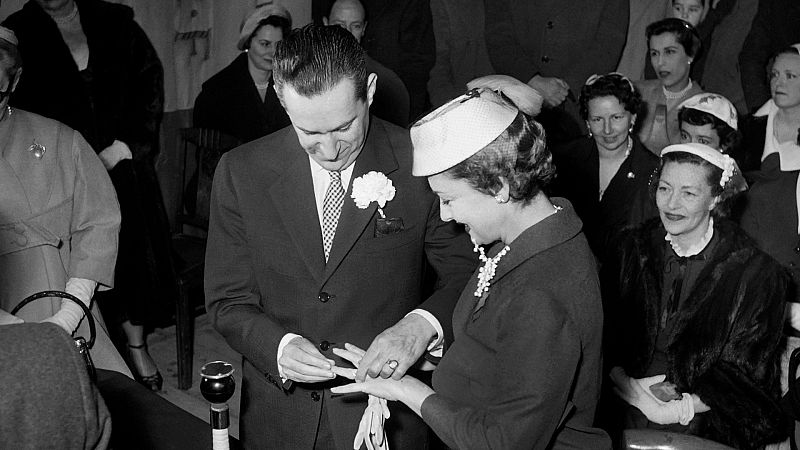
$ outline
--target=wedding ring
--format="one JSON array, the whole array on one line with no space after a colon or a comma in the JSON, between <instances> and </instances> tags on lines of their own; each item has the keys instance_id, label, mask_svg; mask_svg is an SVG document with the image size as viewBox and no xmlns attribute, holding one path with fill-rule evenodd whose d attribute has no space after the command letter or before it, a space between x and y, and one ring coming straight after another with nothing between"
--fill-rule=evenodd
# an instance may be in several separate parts
<instances>
[{"instance_id":1,"label":"wedding ring","mask_svg":"<svg viewBox=\"0 0 800 450\"><path fill-rule=\"evenodd\" d=\"M399 363L397 360L391 360L387 361L387 364L390 369L394 370L398 367Z\"/></svg>"}]
</instances>

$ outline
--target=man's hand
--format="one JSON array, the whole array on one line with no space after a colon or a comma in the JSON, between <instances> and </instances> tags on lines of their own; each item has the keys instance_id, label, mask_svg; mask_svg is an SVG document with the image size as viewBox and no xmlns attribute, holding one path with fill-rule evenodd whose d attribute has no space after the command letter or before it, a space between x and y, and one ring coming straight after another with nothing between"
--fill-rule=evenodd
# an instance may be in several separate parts
<instances>
[{"instance_id":1,"label":"man's hand","mask_svg":"<svg viewBox=\"0 0 800 450\"><path fill-rule=\"evenodd\" d=\"M374 339L361 360L356 376L356 381L363 382L367 375L374 378L379 376L383 378L393 377L396 381L403 377L408 368L412 366L424 353L436 332L433 326L424 318L417 314L410 314L393 326L384 331ZM391 363L396 360L397 364Z\"/></svg>"},{"instance_id":2,"label":"man's hand","mask_svg":"<svg viewBox=\"0 0 800 450\"><path fill-rule=\"evenodd\" d=\"M325 358L309 340L298 336L290 341L284 348L281 356L279 362L282 372L287 378L297 382L310 383L327 381L335 377L331 369L334 365L334 361Z\"/></svg>"},{"instance_id":3,"label":"man's hand","mask_svg":"<svg viewBox=\"0 0 800 450\"><path fill-rule=\"evenodd\" d=\"M569 92L569 85L561 79L553 77L543 77L539 75L536 75L528 81L528 85L538 91L543 96L545 105L552 107L556 107L563 103Z\"/></svg>"}]
</instances>

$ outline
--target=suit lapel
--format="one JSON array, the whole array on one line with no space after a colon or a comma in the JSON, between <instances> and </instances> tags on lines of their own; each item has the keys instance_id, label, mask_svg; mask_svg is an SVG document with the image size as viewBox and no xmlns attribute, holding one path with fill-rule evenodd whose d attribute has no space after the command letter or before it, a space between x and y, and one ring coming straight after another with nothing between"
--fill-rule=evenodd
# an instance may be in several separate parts
<instances>
[{"instance_id":1,"label":"suit lapel","mask_svg":"<svg viewBox=\"0 0 800 450\"><path fill-rule=\"evenodd\" d=\"M328 261L324 268L323 283L327 281L349 252L363 232L369 233L373 232L371 227L365 231L366 228L374 223L373 217L376 215L377 205L373 202L365 209L358 208L350 195L352 191L352 184L355 179L371 171L381 172L387 176L397 169L397 162L394 156L392 146L383 124L371 118L370 130L363 150L356 160L352 176L346 190L345 198Z\"/></svg>"},{"instance_id":2,"label":"suit lapel","mask_svg":"<svg viewBox=\"0 0 800 450\"><path fill-rule=\"evenodd\" d=\"M325 266L320 227L317 211L311 171L307 155L302 149L294 149L298 156L286 169L282 178L270 188L270 195L275 205L276 209L301 257L304 261L313 277L317 280L321 280Z\"/></svg>"}]
</instances>

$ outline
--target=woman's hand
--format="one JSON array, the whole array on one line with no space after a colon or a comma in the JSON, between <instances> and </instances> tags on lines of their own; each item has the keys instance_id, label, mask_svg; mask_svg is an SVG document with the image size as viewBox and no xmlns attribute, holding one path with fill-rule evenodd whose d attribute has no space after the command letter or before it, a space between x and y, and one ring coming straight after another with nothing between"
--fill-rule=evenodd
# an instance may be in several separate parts
<instances>
[{"instance_id":1,"label":"woman's hand","mask_svg":"<svg viewBox=\"0 0 800 450\"><path fill-rule=\"evenodd\" d=\"M112 170L119 162L125 159L132 159L133 157L131 150L123 141L115 140L111 145L107 147L98 154L98 156L106 169L108 171Z\"/></svg>"},{"instance_id":2,"label":"woman's hand","mask_svg":"<svg viewBox=\"0 0 800 450\"><path fill-rule=\"evenodd\" d=\"M388 400L402 402L419 415L422 402L430 395L435 393L430 387L413 377L406 375L399 380L367 377L364 382L359 382L332 388L331 393L341 394L361 392ZM333 349L334 354L350 362L357 367L365 352L361 349L350 344L345 344L345 349ZM332 367L333 372L348 379L355 379L356 370L338 367Z\"/></svg>"},{"instance_id":3,"label":"woman's hand","mask_svg":"<svg viewBox=\"0 0 800 450\"><path fill-rule=\"evenodd\" d=\"M681 400L674 400L664 403L653 395L650 388L655 384L664 382L666 375L660 375L638 379L630 378L621 367L614 367L611 371L610 376L615 385L614 390L617 395L629 404L637 408L652 422L664 425L678 423L686 426L694 416L694 401L691 395L683 394Z\"/></svg>"},{"instance_id":4,"label":"woman's hand","mask_svg":"<svg viewBox=\"0 0 800 450\"><path fill-rule=\"evenodd\" d=\"M529 116L536 116L540 113L544 99L541 93L534 88L512 77L504 75L489 75L474 79L467 84L467 89L485 88L501 92L512 101L517 108Z\"/></svg>"}]
</instances>

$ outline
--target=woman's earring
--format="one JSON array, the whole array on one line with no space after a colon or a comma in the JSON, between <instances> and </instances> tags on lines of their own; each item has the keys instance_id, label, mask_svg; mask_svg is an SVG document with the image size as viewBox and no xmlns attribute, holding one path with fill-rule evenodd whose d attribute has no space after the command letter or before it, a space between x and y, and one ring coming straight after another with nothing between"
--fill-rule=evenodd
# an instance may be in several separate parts
<instances>
[{"instance_id":1,"label":"woman's earring","mask_svg":"<svg viewBox=\"0 0 800 450\"><path fill-rule=\"evenodd\" d=\"M588 138L591 138L589 139L593 138L593 134L591 130L589 130L588 134Z\"/></svg>"},{"instance_id":2,"label":"woman's earring","mask_svg":"<svg viewBox=\"0 0 800 450\"><path fill-rule=\"evenodd\" d=\"M635 122L632 122L629 128L629 133L630 135L633 131L635 127Z\"/></svg>"}]
</instances>

